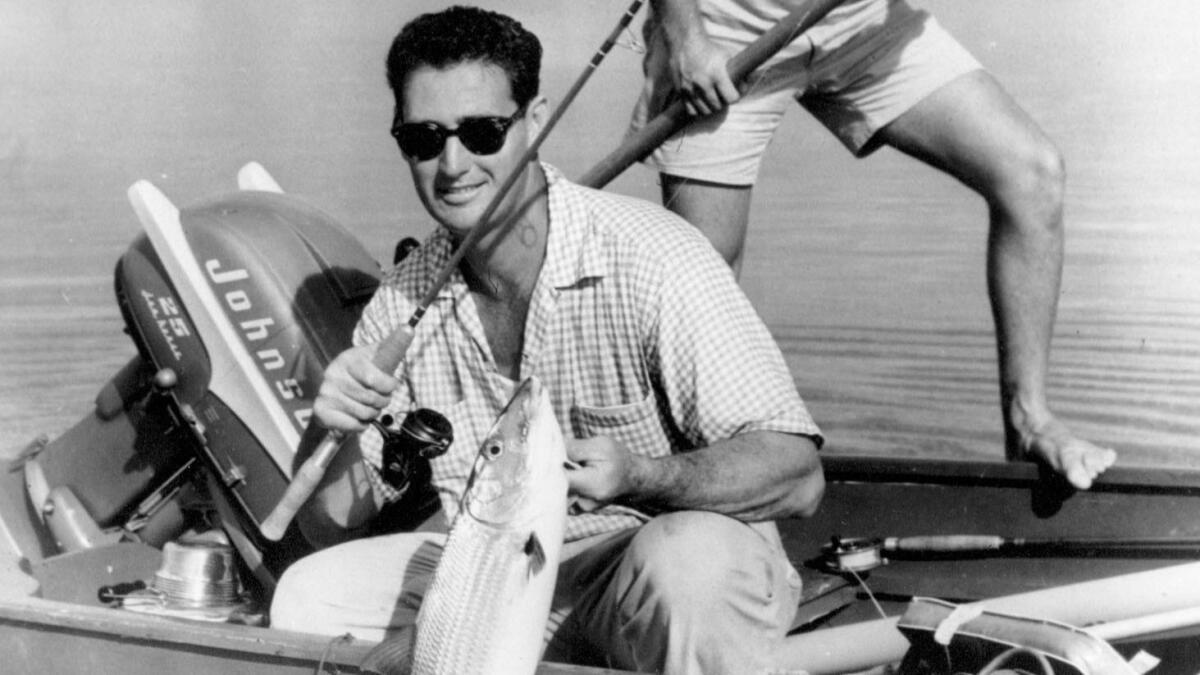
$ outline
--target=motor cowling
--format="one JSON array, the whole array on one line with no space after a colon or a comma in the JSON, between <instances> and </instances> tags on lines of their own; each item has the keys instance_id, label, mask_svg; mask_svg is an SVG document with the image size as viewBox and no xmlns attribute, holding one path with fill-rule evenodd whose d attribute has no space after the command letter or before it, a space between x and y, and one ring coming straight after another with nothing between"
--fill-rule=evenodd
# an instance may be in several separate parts
<instances>
[{"instance_id":1,"label":"motor cowling","mask_svg":"<svg viewBox=\"0 0 1200 675\"><path fill-rule=\"evenodd\" d=\"M139 353L101 388L92 412L55 440L34 442L22 461L27 508L0 508L0 525L19 525L21 554L47 568L65 566L85 549L118 559L121 542L132 541L159 548L185 532L220 526L265 593L289 563L312 548L295 527L278 543L261 536L260 524L276 506L288 486L298 448L315 435L304 435L326 364L350 345L354 326L379 284L380 268L356 239L332 218L296 197L283 194L259 166L257 186L178 209L153 185L141 180L130 188L130 199L144 229L117 262L113 279L123 322ZM423 492L411 519L426 517L437 501ZM392 518L404 528L416 524L400 518Z\"/></svg>"},{"instance_id":2,"label":"motor cowling","mask_svg":"<svg viewBox=\"0 0 1200 675\"><path fill-rule=\"evenodd\" d=\"M286 488L299 438L306 427L325 365L350 344L352 329L379 282L379 267L357 240L330 217L293 196L268 192L244 191L211 199L178 211L178 222L201 278L180 276L166 257L180 253L160 250L152 236L140 236L116 267L116 293L130 331L141 353L157 370L170 369L178 376L173 394L185 411L185 422L198 426L207 456L224 485L231 490L242 510L256 524L266 517Z\"/></svg>"}]
</instances>

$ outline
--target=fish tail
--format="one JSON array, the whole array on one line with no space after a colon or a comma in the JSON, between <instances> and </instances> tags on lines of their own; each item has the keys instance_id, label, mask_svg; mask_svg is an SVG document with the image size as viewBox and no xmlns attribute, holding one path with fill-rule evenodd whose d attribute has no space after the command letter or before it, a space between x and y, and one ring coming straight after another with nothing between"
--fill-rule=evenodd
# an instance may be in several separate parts
<instances>
[{"instance_id":1,"label":"fish tail","mask_svg":"<svg viewBox=\"0 0 1200 675\"><path fill-rule=\"evenodd\" d=\"M400 633L381 642L369 651L358 666L364 674L375 675L408 675L412 672L413 664L413 649L415 637L415 628L411 626L403 628Z\"/></svg>"}]
</instances>

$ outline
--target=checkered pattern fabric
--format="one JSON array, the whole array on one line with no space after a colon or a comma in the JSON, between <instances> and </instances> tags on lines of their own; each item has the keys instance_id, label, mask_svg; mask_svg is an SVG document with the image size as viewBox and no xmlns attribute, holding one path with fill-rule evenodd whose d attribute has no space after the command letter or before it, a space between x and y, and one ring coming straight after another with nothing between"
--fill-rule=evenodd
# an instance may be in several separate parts
<instances>
[{"instance_id":1,"label":"checkered pattern fabric","mask_svg":"<svg viewBox=\"0 0 1200 675\"><path fill-rule=\"evenodd\" d=\"M543 165L549 184L550 223L546 257L530 303L519 378L537 375L547 387L563 433L580 439L604 434L624 443L633 452L655 457L684 452L747 431L770 430L820 437L797 392L777 345L742 293L728 267L695 228L655 204L572 185L549 165ZM398 376L402 382L389 409L399 420L408 409L429 407L449 417L456 435L449 451L432 462L433 480L448 518L456 516L478 446L518 385L497 372L474 302L457 270L424 315ZM391 272L365 311L355 334L355 344L376 343L407 319L451 253L452 242L441 227ZM643 523L647 516L625 507L608 504L595 511L568 516L567 541ZM359 443L367 465L379 466L381 439L375 429L368 429ZM398 496L375 476L374 485L387 499Z\"/></svg>"}]
</instances>

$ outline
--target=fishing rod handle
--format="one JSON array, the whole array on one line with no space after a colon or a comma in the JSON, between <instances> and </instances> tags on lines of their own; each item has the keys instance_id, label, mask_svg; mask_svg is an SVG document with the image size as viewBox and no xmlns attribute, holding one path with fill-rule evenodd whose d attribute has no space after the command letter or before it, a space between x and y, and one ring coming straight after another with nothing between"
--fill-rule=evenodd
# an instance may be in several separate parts
<instances>
[{"instance_id":1,"label":"fishing rod handle","mask_svg":"<svg viewBox=\"0 0 1200 675\"><path fill-rule=\"evenodd\" d=\"M263 536L272 541L280 540L293 519L319 486L329 465L341 447L346 437L346 433L336 430L327 430L312 454L295 473L279 502L260 526ZM399 367L413 339L415 322L411 321L395 330L379 344L372 361L377 368L390 375Z\"/></svg>"},{"instance_id":2,"label":"fishing rod handle","mask_svg":"<svg viewBox=\"0 0 1200 675\"><path fill-rule=\"evenodd\" d=\"M380 370L389 375L393 375L403 361L407 351L413 340L415 332L415 326L424 314L424 308L418 308L407 323L397 328L380 343L372 359L373 364Z\"/></svg>"},{"instance_id":3,"label":"fishing rod handle","mask_svg":"<svg viewBox=\"0 0 1200 675\"><path fill-rule=\"evenodd\" d=\"M272 541L279 541L295 516L312 495L324 477L325 471L345 439L345 434L339 431L331 430L326 433L311 456L297 470L279 502L260 526L263 536Z\"/></svg>"},{"instance_id":4,"label":"fishing rod handle","mask_svg":"<svg viewBox=\"0 0 1200 675\"><path fill-rule=\"evenodd\" d=\"M930 535L928 536L890 537L884 539L884 549L888 551L921 552L947 552L999 550L1005 542L1003 537L988 535Z\"/></svg>"}]
</instances>

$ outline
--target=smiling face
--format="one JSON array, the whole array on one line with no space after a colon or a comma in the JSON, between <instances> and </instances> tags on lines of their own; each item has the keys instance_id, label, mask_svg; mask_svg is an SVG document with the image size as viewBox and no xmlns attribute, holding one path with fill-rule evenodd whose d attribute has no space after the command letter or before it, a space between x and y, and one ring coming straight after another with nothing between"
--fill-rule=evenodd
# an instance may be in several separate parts
<instances>
[{"instance_id":1,"label":"smiling face","mask_svg":"<svg viewBox=\"0 0 1200 675\"><path fill-rule=\"evenodd\" d=\"M526 112L513 123L500 150L492 155L477 155L468 150L457 136L450 136L438 156L423 161L406 156L417 192L428 212L441 224L460 237L475 226L483 212L512 172L517 169L521 157L537 136L546 103L539 97L531 102ZM405 83L401 119L404 123L433 123L450 130L457 129L464 120L475 117L510 117L520 108L513 98L509 79L501 67L478 61L468 61L440 69L429 66L420 67L410 73ZM502 222L527 193L530 175L538 168L532 162L491 218L492 222Z\"/></svg>"}]
</instances>

